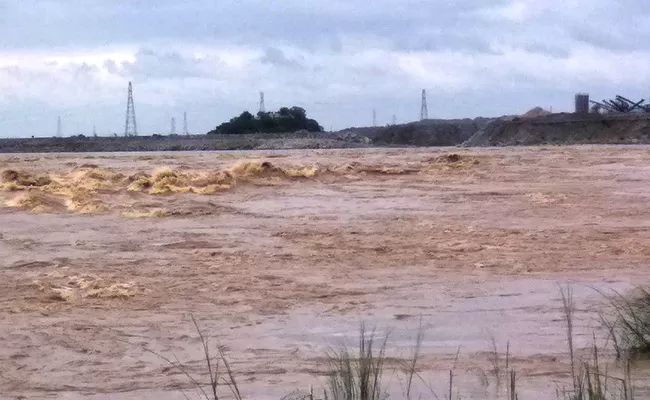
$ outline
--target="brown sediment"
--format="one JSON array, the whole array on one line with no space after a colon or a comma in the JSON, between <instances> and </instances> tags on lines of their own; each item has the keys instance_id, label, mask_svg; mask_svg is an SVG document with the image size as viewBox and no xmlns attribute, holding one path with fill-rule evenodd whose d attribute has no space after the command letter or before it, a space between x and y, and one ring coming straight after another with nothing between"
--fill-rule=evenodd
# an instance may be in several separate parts
<instances>
[{"instance_id":1,"label":"brown sediment","mask_svg":"<svg viewBox=\"0 0 650 400\"><path fill-rule=\"evenodd\" d=\"M106 197L118 197L123 193L138 193L160 196L180 194L213 195L227 191L242 183L246 183L261 186L288 185L297 180L324 179L331 183L341 178L347 180L351 178L362 179L374 176L407 175L430 172L436 169L435 165L448 165L447 169L465 169L478 163L473 157L450 154L426 160L421 164L397 165L388 165L354 162L325 166L288 163L277 165L265 160L245 158L226 168L219 169L199 168L183 165L176 167L158 167L150 173L143 171L120 172L94 164L62 163L66 166L75 166L70 171L58 171L49 175L35 175L14 170L5 170L2 175L3 183L2 189L7 192L19 192L27 189L40 191L52 195L51 200L62 198L69 212L89 214L110 212L119 208L112 198L105 202ZM60 207L36 206L28 204L38 202L34 194L7 201L12 204L21 204L35 212L61 212ZM42 202L47 202L47 197L41 197ZM149 156L137 160L149 160Z\"/></svg>"},{"instance_id":2,"label":"brown sediment","mask_svg":"<svg viewBox=\"0 0 650 400\"><path fill-rule=\"evenodd\" d=\"M155 208L150 210L142 211L136 210L124 211L121 215L128 218L160 218L168 216L170 214L167 210L159 208Z\"/></svg>"},{"instance_id":3,"label":"brown sediment","mask_svg":"<svg viewBox=\"0 0 650 400\"><path fill-rule=\"evenodd\" d=\"M67 209L70 211L85 214L95 214L107 211L108 209L102 202L93 196L92 192L79 190L69 196L66 200Z\"/></svg>"},{"instance_id":4,"label":"brown sediment","mask_svg":"<svg viewBox=\"0 0 650 400\"><path fill-rule=\"evenodd\" d=\"M77 276L73 275L64 280L61 284L38 280L33 283L41 293L41 299L45 302L64 302L68 303L77 302L87 298L108 299L125 299L146 293L145 289L132 282L124 283L108 282L96 276L88 275Z\"/></svg>"},{"instance_id":5,"label":"brown sediment","mask_svg":"<svg viewBox=\"0 0 650 400\"><path fill-rule=\"evenodd\" d=\"M334 345L355 343L360 321L392 332L388 351L400 356L421 322L427 326L417 373L427 377L454 367L454 385L468 399L477 383L465 378L478 370L489 371L490 332L501 350L510 342L511 367L517 370L521 390L567 379L566 334L558 300L557 283L575 281L577 348L592 340L600 298L592 287L625 291L633 284L649 284L650 229L647 203L650 198L650 165L647 148L633 147L566 147L475 150L423 149L290 152L277 164L247 153L242 161L209 154L188 154L177 160L159 156L107 155L84 168L79 156L62 155L10 166L14 170L52 179L46 186L22 186L13 173L0 199L16 208L0 210L2 221L0 232L0 339L0 393L11 398L59 397L132 399L153 397L165 400L182 397L177 388L192 389L170 366L140 348L145 345L167 357L178 356L193 376L204 376L202 349L189 315L194 315L211 342L225 345L243 389L252 398L282 398L298 384L323 383L305 371L322 371L323 354ZM165 194L150 194L155 187Z\"/></svg>"},{"instance_id":6,"label":"brown sediment","mask_svg":"<svg viewBox=\"0 0 650 400\"><path fill-rule=\"evenodd\" d=\"M55 213L64 211L66 208L64 199L45 193L38 191L30 190L17 195L5 203L7 207L19 208L30 212L39 213Z\"/></svg>"},{"instance_id":7,"label":"brown sediment","mask_svg":"<svg viewBox=\"0 0 650 400\"><path fill-rule=\"evenodd\" d=\"M293 178L309 178L314 177L319 173L319 169L314 166L293 165L277 166L268 161L255 160L251 161L241 161L237 163L227 171L234 177L242 179L248 179L258 177L270 177Z\"/></svg>"},{"instance_id":8,"label":"brown sediment","mask_svg":"<svg viewBox=\"0 0 650 400\"><path fill-rule=\"evenodd\" d=\"M45 186L51 183L51 179L47 176L36 176L22 171L10 170L3 170L1 174L1 178L3 183L8 184L13 184L22 187L38 187Z\"/></svg>"}]
</instances>

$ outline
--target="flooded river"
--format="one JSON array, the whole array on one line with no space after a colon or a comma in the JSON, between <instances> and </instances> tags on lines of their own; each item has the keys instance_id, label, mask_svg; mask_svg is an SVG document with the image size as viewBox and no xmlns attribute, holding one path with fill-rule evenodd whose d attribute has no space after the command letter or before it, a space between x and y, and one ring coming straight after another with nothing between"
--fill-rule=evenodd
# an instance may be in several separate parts
<instances>
[{"instance_id":1,"label":"flooded river","mask_svg":"<svg viewBox=\"0 0 650 400\"><path fill-rule=\"evenodd\" d=\"M245 399L279 399L295 390L321 392L326 382L327 353L342 346L357 347L360 323L375 329L379 341L387 333L388 365L383 383L392 398L404 398L405 382L400 360L409 359L418 331L424 332L413 398L447 398L451 369L453 398L485 399L504 398L507 367L516 371L519 399L556 399L557 391L572 385L560 286L572 285L576 306L574 336L578 357L586 357L595 337L606 360L611 354L597 315L606 308L600 291L622 291L650 283L650 148L641 146L587 146L490 149L397 149L151 154L57 154L0 156L0 341L0 398L59 399L169 399L198 398L189 379L152 352L183 363L190 374L207 383L202 346L190 316L194 316L212 346L223 345ZM646 393L648 369L639 363L634 369L639 394ZM612 375L621 372L610 362Z\"/></svg>"}]
</instances>

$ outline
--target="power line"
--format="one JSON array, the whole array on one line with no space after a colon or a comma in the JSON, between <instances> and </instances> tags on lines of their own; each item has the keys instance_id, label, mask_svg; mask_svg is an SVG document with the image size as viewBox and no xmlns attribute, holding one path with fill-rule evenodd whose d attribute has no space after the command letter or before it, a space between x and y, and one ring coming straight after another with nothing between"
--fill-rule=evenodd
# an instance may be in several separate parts
<instances>
[{"instance_id":1,"label":"power line","mask_svg":"<svg viewBox=\"0 0 650 400\"><path fill-rule=\"evenodd\" d=\"M428 110L427 105L426 90L422 89L421 111L421 115L420 118L422 120L428 119Z\"/></svg>"},{"instance_id":2,"label":"power line","mask_svg":"<svg viewBox=\"0 0 650 400\"><path fill-rule=\"evenodd\" d=\"M128 84L128 94L126 115L125 130L125 136L137 136L137 128L135 111L134 106L133 93L132 84L130 81Z\"/></svg>"}]
</instances>

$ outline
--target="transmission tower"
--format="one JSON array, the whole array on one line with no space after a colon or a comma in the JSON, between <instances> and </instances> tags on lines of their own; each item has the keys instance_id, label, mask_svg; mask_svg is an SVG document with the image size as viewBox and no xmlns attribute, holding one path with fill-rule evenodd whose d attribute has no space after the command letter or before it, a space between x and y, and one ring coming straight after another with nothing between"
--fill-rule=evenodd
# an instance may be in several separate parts
<instances>
[{"instance_id":1,"label":"transmission tower","mask_svg":"<svg viewBox=\"0 0 650 400\"><path fill-rule=\"evenodd\" d=\"M176 135L176 126L175 119L173 116L171 119L171 126L170 135Z\"/></svg>"},{"instance_id":2,"label":"transmission tower","mask_svg":"<svg viewBox=\"0 0 650 400\"><path fill-rule=\"evenodd\" d=\"M56 136L58 137L62 137L62 128L61 119L60 115L57 119L57 132Z\"/></svg>"},{"instance_id":3,"label":"transmission tower","mask_svg":"<svg viewBox=\"0 0 650 400\"><path fill-rule=\"evenodd\" d=\"M93 137L97 137L97 134L96 127L94 124L93 129Z\"/></svg>"},{"instance_id":4,"label":"transmission tower","mask_svg":"<svg viewBox=\"0 0 650 400\"><path fill-rule=\"evenodd\" d=\"M421 115L420 119L423 120L428 119L428 111L427 104L426 91L424 88L422 91L421 111Z\"/></svg>"},{"instance_id":5,"label":"transmission tower","mask_svg":"<svg viewBox=\"0 0 650 400\"><path fill-rule=\"evenodd\" d=\"M128 94L126 115L125 130L125 136L137 136L137 128L135 111L134 107L133 94L132 84L130 81L128 84Z\"/></svg>"},{"instance_id":6,"label":"transmission tower","mask_svg":"<svg viewBox=\"0 0 650 400\"><path fill-rule=\"evenodd\" d=\"M376 127L377 126L377 122L376 111L377 110L373 109L373 127Z\"/></svg>"},{"instance_id":7,"label":"transmission tower","mask_svg":"<svg viewBox=\"0 0 650 400\"><path fill-rule=\"evenodd\" d=\"M187 120L187 114L188 113L184 112L183 119L183 132L185 136L189 135Z\"/></svg>"},{"instance_id":8,"label":"transmission tower","mask_svg":"<svg viewBox=\"0 0 650 400\"><path fill-rule=\"evenodd\" d=\"M394 114L393 113L392 120L392 125L396 125L397 123L396 115Z\"/></svg>"},{"instance_id":9,"label":"transmission tower","mask_svg":"<svg viewBox=\"0 0 650 400\"><path fill-rule=\"evenodd\" d=\"M259 112L260 112L264 113L265 111L264 92L260 92L259 110Z\"/></svg>"}]
</instances>

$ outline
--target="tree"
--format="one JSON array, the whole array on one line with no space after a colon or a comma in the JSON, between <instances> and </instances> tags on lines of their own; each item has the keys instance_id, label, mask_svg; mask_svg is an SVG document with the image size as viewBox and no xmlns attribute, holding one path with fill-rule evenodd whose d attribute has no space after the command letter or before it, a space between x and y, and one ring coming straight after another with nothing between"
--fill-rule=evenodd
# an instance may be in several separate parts
<instances>
[{"instance_id":1,"label":"tree","mask_svg":"<svg viewBox=\"0 0 650 400\"><path fill-rule=\"evenodd\" d=\"M289 115L294 119L298 121L302 121L306 120L306 112L303 108L295 106L289 110Z\"/></svg>"},{"instance_id":2,"label":"tree","mask_svg":"<svg viewBox=\"0 0 650 400\"><path fill-rule=\"evenodd\" d=\"M297 106L290 107L282 107L276 112L258 112L256 116L247 111L242 112L238 117L234 117L218 126L207 134L233 134L256 133L272 133L293 132L301 130L306 130L310 132L321 132L323 129L316 120L307 118L306 110Z\"/></svg>"},{"instance_id":3,"label":"tree","mask_svg":"<svg viewBox=\"0 0 650 400\"><path fill-rule=\"evenodd\" d=\"M260 127L262 132L269 132L273 131L276 127L276 123L272 114L267 112L258 112L257 117L260 123Z\"/></svg>"}]
</instances>

